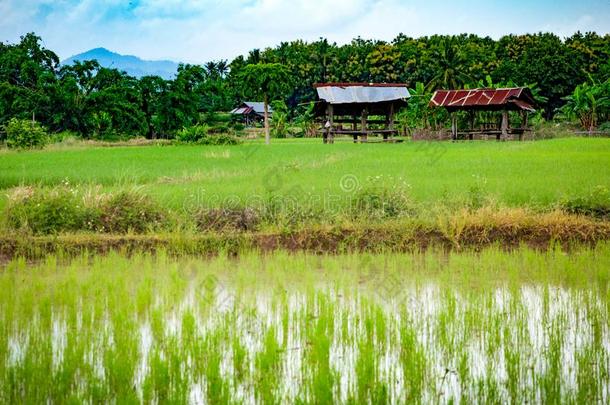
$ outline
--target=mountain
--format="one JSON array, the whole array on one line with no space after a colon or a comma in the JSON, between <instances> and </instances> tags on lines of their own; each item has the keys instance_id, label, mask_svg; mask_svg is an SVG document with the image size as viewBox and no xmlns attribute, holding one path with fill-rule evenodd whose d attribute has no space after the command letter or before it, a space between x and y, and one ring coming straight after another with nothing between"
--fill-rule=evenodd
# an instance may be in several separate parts
<instances>
[{"instance_id":1,"label":"mountain","mask_svg":"<svg viewBox=\"0 0 610 405\"><path fill-rule=\"evenodd\" d=\"M104 48L95 48L80 54L72 56L61 62L64 65L70 65L75 61L96 60L104 67L117 69L126 72L130 75L138 78L148 75L155 75L163 77L165 79L170 79L174 77L179 63L167 60L151 61L143 60L135 56L129 55L122 55L108 50Z\"/></svg>"}]
</instances>

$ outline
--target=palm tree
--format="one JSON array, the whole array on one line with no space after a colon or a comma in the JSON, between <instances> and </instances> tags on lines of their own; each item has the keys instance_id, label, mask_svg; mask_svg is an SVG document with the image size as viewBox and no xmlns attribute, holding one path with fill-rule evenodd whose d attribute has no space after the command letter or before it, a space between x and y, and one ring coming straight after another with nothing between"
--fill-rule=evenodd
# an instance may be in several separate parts
<instances>
[{"instance_id":1,"label":"palm tree","mask_svg":"<svg viewBox=\"0 0 610 405\"><path fill-rule=\"evenodd\" d=\"M223 78L227 75L227 74L229 70L229 66L227 60L221 60L217 62L216 67L217 71L222 79Z\"/></svg>"},{"instance_id":2,"label":"palm tree","mask_svg":"<svg viewBox=\"0 0 610 405\"><path fill-rule=\"evenodd\" d=\"M210 62L206 62L204 66L208 77L216 77L218 74L217 63L213 61L208 61Z\"/></svg>"},{"instance_id":3,"label":"palm tree","mask_svg":"<svg viewBox=\"0 0 610 405\"><path fill-rule=\"evenodd\" d=\"M438 72L427 85L429 92L440 88L445 89L456 89L461 88L468 83L473 81L467 72L467 65L466 60L454 38L443 38L438 47L433 51L433 55L437 63L436 71Z\"/></svg>"}]
</instances>

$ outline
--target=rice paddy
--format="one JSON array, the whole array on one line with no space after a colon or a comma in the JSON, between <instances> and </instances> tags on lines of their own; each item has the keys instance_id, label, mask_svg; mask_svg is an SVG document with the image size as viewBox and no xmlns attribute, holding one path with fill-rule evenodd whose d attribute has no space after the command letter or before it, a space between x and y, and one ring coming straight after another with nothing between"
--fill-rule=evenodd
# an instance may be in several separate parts
<instances>
[{"instance_id":1,"label":"rice paddy","mask_svg":"<svg viewBox=\"0 0 610 405\"><path fill-rule=\"evenodd\" d=\"M610 189L610 139L563 138L540 141L516 142L471 142L467 143L413 142L385 145L381 144L357 145L345 142L324 146L320 139L297 139L275 140L271 146L250 142L237 146L200 146L72 147L23 152L0 152L0 191L19 186L53 187L67 183L72 187L86 188L99 187L105 192L136 186L169 208L182 211L198 205L219 206L222 202L243 205L270 196L287 196L314 204L345 205L345 196L357 188L372 183L387 186L403 185L410 199L419 204L429 206L451 199L469 197L472 193L487 196L506 206L519 207L526 205L548 207L565 198L584 196L600 185ZM5 192L1 192L0 209L6 203Z\"/></svg>"},{"instance_id":2,"label":"rice paddy","mask_svg":"<svg viewBox=\"0 0 610 405\"><path fill-rule=\"evenodd\" d=\"M573 248L569 253L558 248L538 251L523 247L510 252L492 247L476 252L448 252L431 249L421 253L315 255L277 251L270 255L247 251L236 257L220 256L212 258L174 257L161 252L128 256L117 254L72 257L50 256L35 263L16 258L5 264L0 276L0 402L5 403L376 403L609 403L610 391L610 244L603 242L594 247Z\"/></svg>"}]
</instances>

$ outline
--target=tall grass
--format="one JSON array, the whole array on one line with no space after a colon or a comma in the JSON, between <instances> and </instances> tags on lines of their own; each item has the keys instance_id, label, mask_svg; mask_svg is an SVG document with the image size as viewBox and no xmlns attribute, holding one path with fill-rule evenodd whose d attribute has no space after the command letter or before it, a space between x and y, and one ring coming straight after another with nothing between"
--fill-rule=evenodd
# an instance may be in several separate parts
<instances>
[{"instance_id":1,"label":"tall grass","mask_svg":"<svg viewBox=\"0 0 610 405\"><path fill-rule=\"evenodd\" d=\"M431 250L420 254L353 254L330 256L278 252L267 256L253 251L234 258L223 256L210 259L189 258L175 259L160 250L156 256L146 254L94 256L86 255L70 259L50 255L36 264L17 258L4 265L0 277L0 403L80 402L333 403L382 403L517 402L557 403L608 402L610 391L610 318L610 244L602 243L593 248L574 249L568 253L558 248L543 252L522 248L509 253L493 247L476 252L449 253Z\"/></svg>"}]
</instances>

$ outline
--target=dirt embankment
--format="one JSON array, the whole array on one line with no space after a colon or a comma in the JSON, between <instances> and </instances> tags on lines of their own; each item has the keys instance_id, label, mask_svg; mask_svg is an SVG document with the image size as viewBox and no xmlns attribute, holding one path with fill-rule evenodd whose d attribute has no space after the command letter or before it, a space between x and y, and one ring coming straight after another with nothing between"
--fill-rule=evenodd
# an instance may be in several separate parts
<instances>
[{"instance_id":1,"label":"dirt embankment","mask_svg":"<svg viewBox=\"0 0 610 405\"><path fill-rule=\"evenodd\" d=\"M128 253L162 250L172 254L214 255L222 252L234 254L247 250L259 250L265 252L277 250L304 251L315 253L337 253L355 251L416 251L434 247L446 249L477 249L492 245L498 245L508 249L522 245L544 249L556 243L568 248L573 245L593 245L598 242L610 240L610 222L593 220L579 216L556 215L550 214L507 218L503 216L469 216L455 217L432 224L384 224L365 226L339 226L313 227L290 231L266 232L233 232L190 234L122 235L92 234L74 234L47 236L0 235L0 256L4 261L14 257L39 258L48 254L73 255L88 253L107 253L113 251Z\"/></svg>"}]
</instances>

